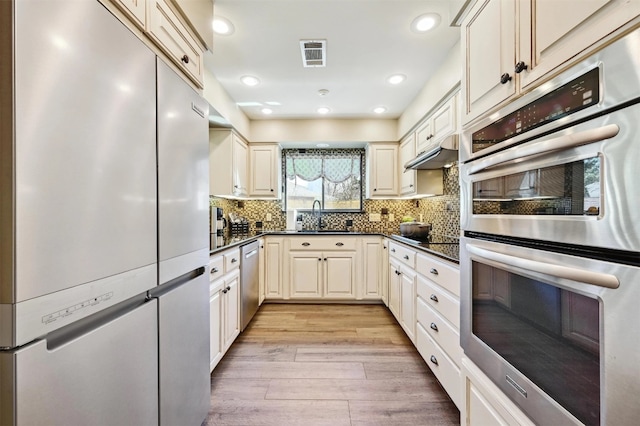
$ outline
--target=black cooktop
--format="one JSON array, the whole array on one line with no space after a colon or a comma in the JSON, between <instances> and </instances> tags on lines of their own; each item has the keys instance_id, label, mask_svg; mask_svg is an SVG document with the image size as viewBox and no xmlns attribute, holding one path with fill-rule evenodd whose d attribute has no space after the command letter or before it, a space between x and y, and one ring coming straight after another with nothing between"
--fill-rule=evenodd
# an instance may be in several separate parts
<instances>
[{"instance_id":1,"label":"black cooktop","mask_svg":"<svg viewBox=\"0 0 640 426\"><path fill-rule=\"evenodd\" d=\"M428 239L416 239L394 234L393 236L396 240L430 251L439 256L455 262L459 262L459 238L445 235L430 235Z\"/></svg>"}]
</instances>

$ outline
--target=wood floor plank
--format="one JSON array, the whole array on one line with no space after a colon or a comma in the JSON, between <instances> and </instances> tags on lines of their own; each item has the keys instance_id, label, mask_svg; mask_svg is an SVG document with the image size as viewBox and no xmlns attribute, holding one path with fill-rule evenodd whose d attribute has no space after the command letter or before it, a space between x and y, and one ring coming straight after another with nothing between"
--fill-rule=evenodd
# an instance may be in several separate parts
<instances>
[{"instance_id":1,"label":"wood floor plank","mask_svg":"<svg viewBox=\"0 0 640 426\"><path fill-rule=\"evenodd\" d=\"M212 404L216 405L220 402L234 400L264 400L270 381L271 380L259 379L240 379L236 378L230 379L216 377L212 377L211 382L211 396Z\"/></svg>"},{"instance_id":2,"label":"wood floor plank","mask_svg":"<svg viewBox=\"0 0 640 426\"><path fill-rule=\"evenodd\" d=\"M441 391L435 379L425 376L411 379L393 380L353 380L331 379L277 379L271 380L266 395L266 399L300 400L349 400L382 401L398 400L405 401L419 401L440 402L447 401L448 397Z\"/></svg>"},{"instance_id":3,"label":"wood floor plank","mask_svg":"<svg viewBox=\"0 0 640 426\"><path fill-rule=\"evenodd\" d=\"M212 377L235 378L254 378L258 379L275 378L293 379L297 378L314 379L366 379L365 371L362 363L354 362L333 363L315 362L283 362L261 361L236 361L225 365L226 368L214 370Z\"/></svg>"},{"instance_id":4,"label":"wood floor plank","mask_svg":"<svg viewBox=\"0 0 640 426\"><path fill-rule=\"evenodd\" d=\"M406 359L398 362L364 362L364 368L367 379L377 380L384 379L395 379L410 378L419 375L426 375L430 374L426 365L423 360L416 357L407 357Z\"/></svg>"},{"instance_id":5,"label":"wood floor plank","mask_svg":"<svg viewBox=\"0 0 640 426\"><path fill-rule=\"evenodd\" d=\"M421 401L349 401L352 426L379 426L398 425L425 426L451 426L460 424L458 410L450 403L425 402Z\"/></svg>"},{"instance_id":6,"label":"wood floor plank","mask_svg":"<svg viewBox=\"0 0 640 426\"><path fill-rule=\"evenodd\" d=\"M249 404L245 401L229 401L219 408L211 408L207 421L202 425L213 426L284 426L288 425L323 426L351 426L348 401L262 401L253 401Z\"/></svg>"},{"instance_id":7,"label":"wood floor plank","mask_svg":"<svg viewBox=\"0 0 640 426\"><path fill-rule=\"evenodd\" d=\"M248 360L253 359L263 361L274 361L278 362L287 361L294 361L297 350L297 345L273 344L262 341L250 341L245 339L234 344L225 355L223 360L233 358L244 360Z\"/></svg>"},{"instance_id":8,"label":"wood floor plank","mask_svg":"<svg viewBox=\"0 0 640 426\"><path fill-rule=\"evenodd\" d=\"M405 361L407 357L415 357L415 349L412 347L392 345L385 345L372 348L362 347L346 347L340 348L335 346L326 348L320 347L302 347L298 349L295 360L299 362L368 362L385 362L392 363Z\"/></svg>"}]
</instances>

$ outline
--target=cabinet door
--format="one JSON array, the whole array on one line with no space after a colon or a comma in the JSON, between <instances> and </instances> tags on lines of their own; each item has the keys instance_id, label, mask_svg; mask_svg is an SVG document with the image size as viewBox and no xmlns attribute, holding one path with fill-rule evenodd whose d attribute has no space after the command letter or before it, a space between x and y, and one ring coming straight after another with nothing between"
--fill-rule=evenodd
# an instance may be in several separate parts
<instances>
[{"instance_id":1,"label":"cabinet door","mask_svg":"<svg viewBox=\"0 0 640 426\"><path fill-rule=\"evenodd\" d=\"M456 129L456 100L457 96L455 96L450 99L434 113L431 119L433 124L433 135L434 142L437 142L453 133Z\"/></svg>"},{"instance_id":2,"label":"cabinet door","mask_svg":"<svg viewBox=\"0 0 640 426\"><path fill-rule=\"evenodd\" d=\"M516 83L513 77L515 60L516 19L515 2L511 0L480 0L472 9L462 25L462 42L466 65L463 80L463 96L465 100L463 106L464 121L467 122L485 112L516 93ZM504 84L502 78L505 74Z\"/></svg>"},{"instance_id":3,"label":"cabinet door","mask_svg":"<svg viewBox=\"0 0 640 426\"><path fill-rule=\"evenodd\" d=\"M129 18L137 27L143 30L145 29L146 19L146 0L112 0L112 2L116 4Z\"/></svg>"},{"instance_id":4,"label":"cabinet door","mask_svg":"<svg viewBox=\"0 0 640 426\"><path fill-rule=\"evenodd\" d=\"M416 152L419 153L425 152L434 136L432 126L432 121L429 117L418 129L415 134L416 136L416 146L417 144Z\"/></svg>"},{"instance_id":5,"label":"cabinet door","mask_svg":"<svg viewBox=\"0 0 640 426\"><path fill-rule=\"evenodd\" d=\"M222 357L222 330L224 319L222 315L223 310L222 307L222 293L220 289L210 296L209 305L210 303L210 371L212 371Z\"/></svg>"},{"instance_id":6,"label":"cabinet door","mask_svg":"<svg viewBox=\"0 0 640 426\"><path fill-rule=\"evenodd\" d=\"M265 249L265 242L263 238L258 239L259 249L259 305L261 305L265 298L265 278L266 280L265 273L265 256L266 258Z\"/></svg>"},{"instance_id":7,"label":"cabinet door","mask_svg":"<svg viewBox=\"0 0 640 426\"><path fill-rule=\"evenodd\" d=\"M148 34L156 43L185 73L200 88L204 87L203 79L204 69L204 59L203 51L196 41L189 33L169 4L169 0L154 0L150 2L148 27L147 25Z\"/></svg>"},{"instance_id":8,"label":"cabinet door","mask_svg":"<svg viewBox=\"0 0 640 426\"><path fill-rule=\"evenodd\" d=\"M320 298L322 295L322 274L321 270L323 263L323 254L320 252L294 252L289 254L289 273L290 295L294 298Z\"/></svg>"},{"instance_id":9,"label":"cabinet door","mask_svg":"<svg viewBox=\"0 0 640 426\"><path fill-rule=\"evenodd\" d=\"M279 198L278 177L280 170L278 162L278 147L274 145L252 145L249 149L249 163L250 185L249 192L251 196L267 198Z\"/></svg>"},{"instance_id":10,"label":"cabinet door","mask_svg":"<svg viewBox=\"0 0 640 426\"><path fill-rule=\"evenodd\" d=\"M410 195L416 193L416 170L408 169L404 169L404 164L405 164L416 156L415 143L415 139L414 134L411 134L402 141L400 147L400 169L401 195Z\"/></svg>"},{"instance_id":11,"label":"cabinet door","mask_svg":"<svg viewBox=\"0 0 640 426\"><path fill-rule=\"evenodd\" d=\"M237 135L233 134L232 160L233 186L233 195L240 196L245 196L248 194L247 185L247 171L248 151L248 147L243 140L238 137Z\"/></svg>"},{"instance_id":12,"label":"cabinet door","mask_svg":"<svg viewBox=\"0 0 640 426\"><path fill-rule=\"evenodd\" d=\"M398 145L372 145L370 149L369 187L368 196L372 197L385 196L393 196L398 195Z\"/></svg>"},{"instance_id":13,"label":"cabinet door","mask_svg":"<svg viewBox=\"0 0 640 426\"><path fill-rule=\"evenodd\" d=\"M401 287L400 292L401 304L400 311L401 319L400 323L410 340L415 343L415 336L416 318L415 314L416 304L416 273L407 268L403 268L401 275Z\"/></svg>"},{"instance_id":14,"label":"cabinet door","mask_svg":"<svg viewBox=\"0 0 640 426\"><path fill-rule=\"evenodd\" d=\"M400 264L394 259L390 258L389 263L389 293L388 297L389 301L388 307L397 320L400 321L400 269Z\"/></svg>"},{"instance_id":15,"label":"cabinet door","mask_svg":"<svg viewBox=\"0 0 640 426\"><path fill-rule=\"evenodd\" d=\"M283 297L282 290L282 281L281 250L282 244L281 240L275 240L271 238L267 238L265 242L265 298L270 299L280 299Z\"/></svg>"},{"instance_id":16,"label":"cabinet door","mask_svg":"<svg viewBox=\"0 0 640 426\"><path fill-rule=\"evenodd\" d=\"M362 287L359 296L366 299L379 299L382 295L382 268L383 262L388 262L388 260L383 260L383 243L379 240L372 241L364 238L363 245L363 257L364 263L363 268Z\"/></svg>"},{"instance_id":17,"label":"cabinet door","mask_svg":"<svg viewBox=\"0 0 640 426\"><path fill-rule=\"evenodd\" d=\"M545 76L557 67L574 58L583 51L636 17L640 14L640 2L624 0L527 0L523 5L520 12L520 56L518 60L527 63L528 69L521 73L521 86L525 88Z\"/></svg>"},{"instance_id":18,"label":"cabinet door","mask_svg":"<svg viewBox=\"0 0 640 426\"><path fill-rule=\"evenodd\" d=\"M240 301L239 286L239 273L236 272L229 277L225 282L226 287L222 290L223 296L224 324L224 339L223 352L226 352L240 332L240 316L239 305Z\"/></svg>"},{"instance_id":19,"label":"cabinet door","mask_svg":"<svg viewBox=\"0 0 640 426\"><path fill-rule=\"evenodd\" d=\"M348 253L338 253L326 252L323 257L324 267L324 298L351 299L355 299L356 267L356 256L354 252Z\"/></svg>"}]
</instances>

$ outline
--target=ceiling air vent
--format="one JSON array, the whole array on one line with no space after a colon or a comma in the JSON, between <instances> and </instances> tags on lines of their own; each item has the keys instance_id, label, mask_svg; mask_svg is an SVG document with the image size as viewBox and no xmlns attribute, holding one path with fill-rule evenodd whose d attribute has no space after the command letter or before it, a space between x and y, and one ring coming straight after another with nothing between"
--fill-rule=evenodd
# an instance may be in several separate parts
<instances>
[{"instance_id":1,"label":"ceiling air vent","mask_svg":"<svg viewBox=\"0 0 640 426\"><path fill-rule=\"evenodd\" d=\"M301 40L300 42L303 64L304 67L326 67L326 40Z\"/></svg>"}]
</instances>

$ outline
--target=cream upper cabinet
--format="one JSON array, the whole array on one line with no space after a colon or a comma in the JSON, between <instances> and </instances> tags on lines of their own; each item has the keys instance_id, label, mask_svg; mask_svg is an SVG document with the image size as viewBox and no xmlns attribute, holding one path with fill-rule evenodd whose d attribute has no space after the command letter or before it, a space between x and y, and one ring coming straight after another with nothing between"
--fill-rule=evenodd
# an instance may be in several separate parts
<instances>
[{"instance_id":1,"label":"cream upper cabinet","mask_svg":"<svg viewBox=\"0 0 640 426\"><path fill-rule=\"evenodd\" d=\"M404 164L416 157L415 133L411 133L401 141L400 148L400 183L401 181L400 195L411 195L416 193L416 176L417 174L416 170L408 169L404 169Z\"/></svg>"},{"instance_id":2,"label":"cream upper cabinet","mask_svg":"<svg viewBox=\"0 0 640 426\"><path fill-rule=\"evenodd\" d=\"M528 67L520 73L522 87L526 88L547 75L563 64L571 60L623 26L633 20L637 21L640 14L640 2L636 0L527 0L520 11L520 54L517 60Z\"/></svg>"},{"instance_id":3,"label":"cream upper cabinet","mask_svg":"<svg viewBox=\"0 0 640 426\"><path fill-rule=\"evenodd\" d=\"M516 32L516 2L512 0L479 0L472 9L461 25L461 42L465 58L465 69L463 73L462 88L464 100L463 111L464 123L499 104L516 93L516 82L513 78L513 70L515 62Z\"/></svg>"},{"instance_id":4,"label":"cream upper cabinet","mask_svg":"<svg viewBox=\"0 0 640 426\"><path fill-rule=\"evenodd\" d=\"M280 177L281 173L280 162L280 147L276 144L258 144L249 146L249 195L253 197L266 198L272 198L276 199L280 198Z\"/></svg>"},{"instance_id":5,"label":"cream upper cabinet","mask_svg":"<svg viewBox=\"0 0 640 426\"><path fill-rule=\"evenodd\" d=\"M439 108L419 125L416 131L416 152L418 155L431 149L437 145L440 141L449 136L458 130L458 115L457 111L459 100L459 91L452 96L444 101Z\"/></svg>"},{"instance_id":6,"label":"cream upper cabinet","mask_svg":"<svg viewBox=\"0 0 640 426\"><path fill-rule=\"evenodd\" d=\"M147 0L111 0L119 9L123 11L132 22L140 29L144 30L146 25L146 10Z\"/></svg>"},{"instance_id":7,"label":"cream upper cabinet","mask_svg":"<svg viewBox=\"0 0 640 426\"><path fill-rule=\"evenodd\" d=\"M471 8L461 25L461 41L465 59L464 75L462 80L463 98L463 122L467 123L518 95L530 90L583 58L623 32L625 26L632 26L640 22L640 2L633 0L521 0L517 2L510 0L478 0Z\"/></svg>"},{"instance_id":8,"label":"cream upper cabinet","mask_svg":"<svg viewBox=\"0 0 640 426\"><path fill-rule=\"evenodd\" d=\"M210 152L209 156L210 164L210 195L227 196L246 197L248 193L247 186L247 177L248 145L234 131L227 129L210 129L209 133L210 145Z\"/></svg>"},{"instance_id":9,"label":"cream upper cabinet","mask_svg":"<svg viewBox=\"0 0 640 426\"><path fill-rule=\"evenodd\" d=\"M149 36L183 71L200 88L204 87L204 50L190 33L185 24L183 24L173 6L169 0L154 0L149 2L148 9L148 19L147 32Z\"/></svg>"},{"instance_id":10,"label":"cream upper cabinet","mask_svg":"<svg viewBox=\"0 0 640 426\"><path fill-rule=\"evenodd\" d=\"M398 150L398 146L395 142L394 144L369 144L367 148L367 184L366 193L368 198L397 196L399 191L399 185L398 181L399 177L398 168L399 163Z\"/></svg>"}]
</instances>

